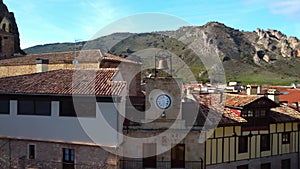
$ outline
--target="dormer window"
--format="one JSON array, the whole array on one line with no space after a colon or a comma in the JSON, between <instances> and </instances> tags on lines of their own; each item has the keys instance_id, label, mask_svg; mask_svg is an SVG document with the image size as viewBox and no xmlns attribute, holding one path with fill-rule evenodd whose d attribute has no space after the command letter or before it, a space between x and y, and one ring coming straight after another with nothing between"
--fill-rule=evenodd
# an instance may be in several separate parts
<instances>
[{"instance_id":1,"label":"dormer window","mask_svg":"<svg viewBox=\"0 0 300 169\"><path fill-rule=\"evenodd\" d=\"M243 114L242 112L242 117L256 118L265 117L267 116L267 110L263 109L261 110L257 109L255 110L245 110Z\"/></svg>"},{"instance_id":2,"label":"dormer window","mask_svg":"<svg viewBox=\"0 0 300 169\"><path fill-rule=\"evenodd\" d=\"M246 111L244 112L246 113L242 113L242 117L253 117L254 115L254 111L252 110L248 110Z\"/></svg>"},{"instance_id":3,"label":"dormer window","mask_svg":"<svg viewBox=\"0 0 300 169\"><path fill-rule=\"evenodd\" d=\"M256 110L255 117L266 117L267 113L267 110Z\"/></svg>"},{"instance_id":4,"label":"dormer window","mask_svg":"<svg viewBox=\"0 0 300 169\"><path fill-rule=\"evenodd\" d=\"M260 112L261 117L265 117L267 115L267 111L265 110L261 110L261 114Z\"/></svg>"}]
</instances>

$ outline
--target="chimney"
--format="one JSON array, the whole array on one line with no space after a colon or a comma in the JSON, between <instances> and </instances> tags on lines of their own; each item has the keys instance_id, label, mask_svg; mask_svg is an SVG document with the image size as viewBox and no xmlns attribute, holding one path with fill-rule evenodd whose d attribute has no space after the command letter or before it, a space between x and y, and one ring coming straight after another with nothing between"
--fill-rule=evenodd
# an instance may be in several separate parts
<instances>
[{"instance_id":1,"label":"chimney","mask_svg":"<svg viewBox=\"0 0 300 169\"><path fill-rule=\"evenodd\" d=\"M294 102L294 103L296 106L296 110L299 111L300 111L299 108L299 103L298 102Z\"/></svg>"},{"instance_id":2,"label":"chimney","mask_svg":"<svg viewBox=\"0 0 300 169\"><path fill-rule=\"evenodd\" d=\"M48 69L49 59L45 58L37 58L36 61L36 72L39 73L48 71Z\"/></svg>"},{"instance_id":3,"label":"chimney","mask_svg":"<svg viewBox=\"0 0 300 169\"><path fill-rule=\"evenodd\" d=\"M261 94L261 86L255 85L247 85L246 88L247 95L254 95Z\"/></svg>"},{"instance_id":4,"label":"chimney","mask_svg":"<svg viewBox=\"0 0 300 169\"><path fill-rule=\"evenodd\" d=\"M280 93L279 92L277 89L268 89L267 93L266 93L268 98L279 104L279 97Z\"/></svg>"}]
</instances>

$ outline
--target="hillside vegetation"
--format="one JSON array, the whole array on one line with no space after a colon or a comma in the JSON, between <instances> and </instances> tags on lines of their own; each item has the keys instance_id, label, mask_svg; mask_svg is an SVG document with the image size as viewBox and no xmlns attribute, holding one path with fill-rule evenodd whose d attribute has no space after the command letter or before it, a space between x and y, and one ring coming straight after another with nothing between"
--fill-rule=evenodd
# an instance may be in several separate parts
<instances>
[{"instance_id":1,"label":"hillside vegetation","mask_svg":"<svg viewBox=\"0 0 300 169\"><path fill-rule=\"evenodd\" d=\"M161 49L173 54L174 73L179 72L187 69L186 64L197 80L212 80L208 78L208 69L213 69L215 63L218 67L223 66L227 81L238 81L246 84L250 83L287 85L296 82L300 79L300 43L296 37L288 37L279 31L270 29L266 30L257 29L256 31L250 32L239 31L217 22L210 22L203 26L194 26L182 27L175 31L166 31L136 34L130 33L117 33L103 37L87 42L80 42L75 46L81 45L80 49L100 49L103 53L108 52L130 59L143 62L144 65L153 64L154 56ZM51 44L32 47L25 50L28 53L36 53L74 50L75 43L64 43L62 44ZM176 76L189 79L183 74L178 73Z\"/></svg>"}]
</instances>

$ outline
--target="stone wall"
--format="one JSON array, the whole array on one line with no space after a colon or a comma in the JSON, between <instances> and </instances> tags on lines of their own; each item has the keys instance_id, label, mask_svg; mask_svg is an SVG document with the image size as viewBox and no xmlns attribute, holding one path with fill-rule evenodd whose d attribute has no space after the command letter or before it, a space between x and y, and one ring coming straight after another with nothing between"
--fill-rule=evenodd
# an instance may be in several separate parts
<instances>
[{"instance_id":1,"label":"stone wall","mask_svg":"<svg viewBox=\"0 0 300 169\"><path fill-rule=\"evenodd\" d=\"M0 168L4 168L19 169L19 168L26 169L62 169L63 148L69 148L75 150L75 169L99 168L110 169L117 168L118 162L118 158L114 155L107 152L100 147L96 146L91 146L76 144L59 143L49 142L44 142L25 140L18 140L14 139L10 140L1 138L0 141ZM28 144L35 145L35 159L28 159Z\"/></svg>"},{"instance_id":2,"label":"stone wall","mask_svg":"<svg viewBox=\"0 0 300 169\"><path fill-rule=\"evenodd\" d=\"M1 34L0 32L0 58L9 58L13 56L14 54L14 37L13 35L9 35Z\"/></svg>"},{"instance_id":3,"label":"stone wall","mask_svg":"<svg viewBox=\"0 0 300 169\"><path fill-rule=\"evenodd\" d=\"M205 160L205 144L199 143L200 131L193 131L189 132L183 140L177 139L178 134L183 133L179 131L175 132L166 138L159 136L159 132L154 130L153 131L145 130L125 130L126 135L130 137L140 138L141 141L143 137L144 138L148 138L155 135L158 136L154 142L152 141L144 140L145 143L141 143L137 142L132 144L127 141L129 140L124 139L124 143L122 144L122 148L124 155L132 155L141 158L124 158L123 165L125 169L129 168L142 169L142 159L144 155L144 144L151 144L156 143L156 150L157 154L156 159L158 168L171 168L171 147L177 144L184 144L185 150L185 164L186 168L193 169L200 169L204 165L203 161ZM165 151L164 153L160 153L161 149ZM165 167L158 167L162 165Z\"/></svg>"},{"instance_id":4,"label":"stone wall","mask_svg":"<svg viewBox=\"0 0 300 169\"><path fill-rule=\"evenodd\" d=\"M0 77L4 77L21 75L28 74L36 73L36 65L22 65L18 66L0 66ZM71 64L49 64L48 67L48 71L54 70L65 69L73 69L75 65ZM98 63L87 63L85 64L79 64L77 68L84 69L97 69L98 67Z\"/></svg>"}]
</instances>

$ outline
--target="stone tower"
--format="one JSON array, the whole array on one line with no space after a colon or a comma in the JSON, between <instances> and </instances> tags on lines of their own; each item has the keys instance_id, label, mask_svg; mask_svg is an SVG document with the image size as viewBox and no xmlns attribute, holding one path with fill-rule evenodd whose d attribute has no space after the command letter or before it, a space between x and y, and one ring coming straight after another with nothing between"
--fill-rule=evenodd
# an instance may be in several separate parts
<instances>
[{"instance_id":1,"label":"stone tower","mask_svg":"<svg viewBox=\"0 0 300 169\"><path fill-rule=\"evenodd\" d=\"M7 46L0 46L2 50L2 51L7 50L8 50L6 53L0 52L0 58L13 56L14 53L23 53L23 52L20 47L20 43L18 27L15 20L14 13L9 11L7 7L3 2L3 0L1 0L0 3L0 23L1 21L0 27L0 31L2 39L2 42L4 42L4 40L9 41L8 49ZM4 44L8 44L6 43L2 43L2 45ZM11 39L13 39L12 43L11 40ZM10 51L12 50L13 52Z\"/></svg>"},{"instance_id":2,"label":"stone tower","mask_svg":"<svg viewBox=\"0 0 300 169\"><path fill-rule=\"evenodd\" d=\"M0 23L0 58L6 58L13 57L13 56L15 52L15 37L12 32L13 30L12 26L12 22L10 20L7 16L4 16Z\"/></svg>"},{"instance_id":3,"label":"stone tower","mask_svg":"<svg viewBox=\"0 0 300 169\"><path fill-rule=\"evenodd\" d=\"M170 127L170 124L178 123L176 128L181 128L184 124L182 120L182 86L183 84L182 79L173 77L171 72L167 65L164 65L164 70L159 68L155 69L156 73L155 77L150 77L145 79L146 107L145 118L146 122L149 121L153 121L155 125L152 127Z\"/></svg>"}]
</instances>

